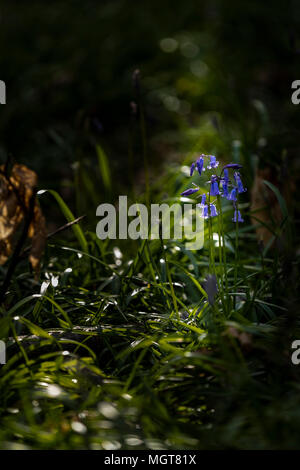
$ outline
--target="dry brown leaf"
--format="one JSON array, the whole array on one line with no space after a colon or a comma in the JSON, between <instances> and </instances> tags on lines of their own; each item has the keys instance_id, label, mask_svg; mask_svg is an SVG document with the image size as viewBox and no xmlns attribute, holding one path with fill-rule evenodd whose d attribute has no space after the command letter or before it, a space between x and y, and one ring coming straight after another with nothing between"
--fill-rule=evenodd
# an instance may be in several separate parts
<instances>
[{"instance_id":1,"label":"dry brown leaf","mask_svg":"<svg viewBox=\"0 0 300 470\"><path fill-rule=\"evenodd\" d=\"M37 183L37 174L24 165L19 164L15 164L8 179L4 172L4 165L0 165L0 265L4 264L13 252L18 232L29 213L30 209L30 202ZM37 200L35 198L32 217L27 236L32 239L32 246L30 251L29 260L35 273L39 273L40 261L45 246L46 238L46 231L45 220L43 216Z\"/></svg>"},{"instance_id":2,"label":"dry brown leaf","mask_svg":"<svg viewBox=\"0 0 300 470\"><path fill-rule=\"evenodd\" d=\"M29 228L28 235L32 240L32 244L29 256L29 260L33 269L35 273L39 272L40 265L40 261L45 247L46 239L46 228L45 219L39 206L36 204L34 208L34 212L33 219L31 223Z\"/></svg>"}]
</instances>

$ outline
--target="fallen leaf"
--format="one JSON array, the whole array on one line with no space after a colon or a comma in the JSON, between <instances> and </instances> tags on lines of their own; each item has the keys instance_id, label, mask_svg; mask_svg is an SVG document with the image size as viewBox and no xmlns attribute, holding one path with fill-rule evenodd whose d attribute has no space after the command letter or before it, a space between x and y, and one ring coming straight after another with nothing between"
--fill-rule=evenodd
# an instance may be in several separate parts
<instances>
[{"instance_id":1,"label":"fallen leaf","mask_svg":"<svg viewBox=\"0 0 300 470\"><path fill-rule=\"evenodd\" d=\"M0 165L0 265L4 264L13 252L15 247L18 233L25 221L30 215L30 202L34 194L35 188L37 184L37 177L36 173L25 166L20 164L15 164L12 169L9 177L5 175L4 165ZM41 258L44 250L46 239L46 229L45 220L38 202L35 197L31 220L28 231L27 236L32 242L29 257L30 264L36 275L39 271Z\"/></svg>"}]
</instances>

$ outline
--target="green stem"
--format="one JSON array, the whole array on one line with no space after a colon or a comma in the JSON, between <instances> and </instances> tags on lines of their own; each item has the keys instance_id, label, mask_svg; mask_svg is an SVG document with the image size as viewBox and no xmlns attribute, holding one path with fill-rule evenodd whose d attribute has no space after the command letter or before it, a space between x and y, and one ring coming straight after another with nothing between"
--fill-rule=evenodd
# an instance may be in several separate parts
<instances>
[{"instance_id":1,"label":"green stem","mask_svg":"<svg viewBox=\"0 0 300 470\"><path fill-rule=\"evenodd\" d=\"M215 262L214 243L212 229L212 220L210 216L210 193L209 191L208 206L208 211L209 219L208 217L209 237L209 265L210 271L214 274L216 274L215 269Z\"/></svg>"},{"instance_id":2,"label":"green stem","mask_svg":"<svg viewBox=\"0 0 300 470\"><path fill-rule=\"evenodd\" d=\"M228 282L227 269L226 250L225 241L224 228L223 215L221 203L220 201L219 211L220 211L221 230L222 240L222 257L224 265L225 283L226 294L228 295Z\"/></svg>"},{"instance_id":3,"label":"green stem","mask_svg":"<svg viewBox=\"0 0 300 470\"><path fill-rule=\"evenodd\" d=\"M219 214L218 215L218 237L219 259L220 272L221 284L221 298L223 306L224 312L225 315L226 311L226 304L224 294L224 280L225 274L227 277L226 270L226 266L224 263L224 256L225 252L223 234L223 226L222 215L221 200L219 194L217 197L217 206Z\"/></svg>"},{"instance_id":4,"label":"green stem","mask_svg":"<svg viewBox=\"0 0 300 470\"><path fill-rule=\"evenodd\" d=\"M234 277L234 290L236 293L237 285L237 277L238 257L238 201L235 208L236 219L235 234L235 258ZM234 309L236 306L236 296L234 296Z\"/></svg>"},{"instance_id":5,"label":"green stem","mask_svg":"<svg viewBox=\"0 0 300 470\"><path fill-rule=\"evenodd\" d=\"M220 220L221 214L221 204L220 197L218 194L217 199L217 206L219 214L218 217L218 245L220 270L221 280L222 292L224 288L223 281L224 272L223 257L223 252L221 236L221 224Z\"/></svg>"}]
</instances>

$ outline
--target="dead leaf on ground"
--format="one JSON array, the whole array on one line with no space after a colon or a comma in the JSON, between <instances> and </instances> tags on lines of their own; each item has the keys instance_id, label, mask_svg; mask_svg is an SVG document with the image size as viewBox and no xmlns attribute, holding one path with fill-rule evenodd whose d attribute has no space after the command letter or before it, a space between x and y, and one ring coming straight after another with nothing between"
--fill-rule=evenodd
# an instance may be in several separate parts
<instances>
[{"instance_id":1,"label":"dead leaf on ground","mask_svg":"<svg viewBox=\"0 0 300 470\"><path fill-rule=\"evenodd\" d=\"M4 165L0 165L0 266L5 263L14 250L17 238L17 233L24 223L30 211L30 202L37 185L37 177L36 173L25 166L20 164L15 164L12 169L9 177L6 177ZM44 250L46 239L46 229L45 220L37 200L35 199L30 223L27 236L31 240L32 244L29 255L29 261L35 273L39 272L41 258Z\"/></svg>"}]
</instances>

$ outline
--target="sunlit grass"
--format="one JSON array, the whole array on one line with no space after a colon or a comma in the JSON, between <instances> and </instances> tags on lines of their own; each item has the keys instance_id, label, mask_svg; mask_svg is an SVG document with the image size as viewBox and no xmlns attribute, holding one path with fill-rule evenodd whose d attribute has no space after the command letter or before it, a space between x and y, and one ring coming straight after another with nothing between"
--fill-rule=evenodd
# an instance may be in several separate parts
<instances>
[{"instance_id":1,"label":"sunlit grass","mask_svg":"<svg viewBox=\"0 0 300 470\"><path fill-rule=\"evenodd\" d=\"M70 449L94 449L255 448L295 447L298 439L281 423L290 418L296 427L300 417L295 410L298 398L297 372L291 363L288 350L290 333L283 327L287 312L277 279L282 263L270 253L259 256L253 227L247 221L239 235L239 256L235 257L235 233L224 207L224 242L227 258L226 271L228 286L218 292L214 305L209 305L203 285L211 261L210 242L215 244L215 268L218 278L225 273L218 257L218 224L213 222L211 242L206 231L204 249L198 252L190 252L178 241L137 241L128 252L115 242L101 242L92 232L74 231L77 241L67 243L58 239L49 242L39 282L33 281L24 264L20 265L1 309L0 332L7 345L7 364L0 367L1 448ZM289 392L282 404L280 380L290 381ZM55 197L69 221L72 216L60 198ZM175 194L174 175L170 174L168 191ZM273 436L269 431L279 426L281 431ZM297 336L299 325L294 324L293 336Z\"/></svg>"}]
</instances>

